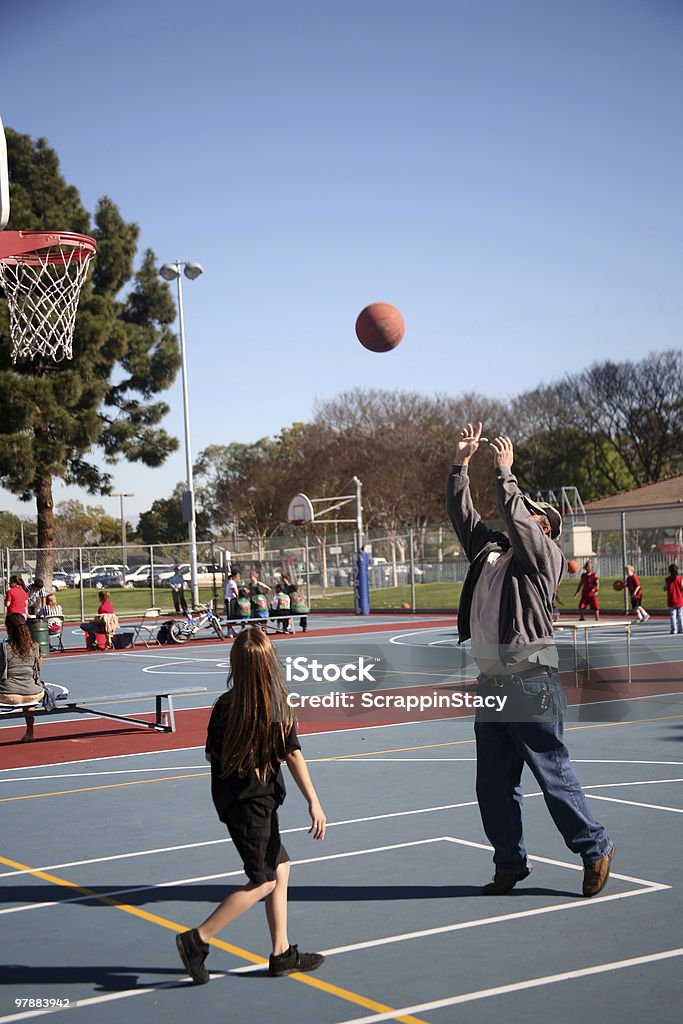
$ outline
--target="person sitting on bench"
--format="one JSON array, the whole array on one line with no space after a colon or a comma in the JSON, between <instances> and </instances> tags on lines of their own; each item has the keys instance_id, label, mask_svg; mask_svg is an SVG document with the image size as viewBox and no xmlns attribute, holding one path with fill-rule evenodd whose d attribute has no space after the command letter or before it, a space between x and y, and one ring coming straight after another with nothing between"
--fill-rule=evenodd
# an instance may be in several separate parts
<instances>
[{"instance_id":1,"label":"person sitting on bench","mask_svg":"<svg viewBox=\"0 0 683 1024\"><path fill-rule=\"evenodd\" d=\"M251 598L251 602L252 618L267 619L269 615L269 609L267 597L261 588L257 586L254 591Z\"/></svg>"},{"instance_id":2,"label":"person sitting on bench","mask_svg":"<svg viewBox=\"0 0 683 1024\"><path fill-rule=\"evenodd\" d=\"M235 603L234 618L239 619L248 620L251 616L252 608L248 589L245 586L239 589Z\"/></svg>"},{"instance_id":3,"label":"person sitting on bench","mask_svg":"<svg viewBox=\"0 0 683 1024\"><path fill-rule=\"evenodd\" d=\"M29 742L33 740L34 716L29 713L44 698L44 689L40 677L42 661L38 644L33 641L29 627L20 613L9 613L6 618L7 639L0 646L0 703L7 705L28 705L25 716L26 724L26 733L19 742Z\"/></svg>"}]
</instances>

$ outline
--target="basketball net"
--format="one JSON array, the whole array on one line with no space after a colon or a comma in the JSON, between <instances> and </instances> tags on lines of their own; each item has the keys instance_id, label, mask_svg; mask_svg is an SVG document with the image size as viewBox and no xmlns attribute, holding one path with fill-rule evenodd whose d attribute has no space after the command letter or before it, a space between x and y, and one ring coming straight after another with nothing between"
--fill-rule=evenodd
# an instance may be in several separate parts
<instances>
[{"instance_id":1,"label":"basketball net","mask_svg":"<svg viewBox=\"0 0 683 1024\"><path fill-rule=\"evenodd\" d=\"M0 233L0 283L6 294L9 309L12 362L32 359L39 355L56 362L72 358L72 343L80 291L86 278L90 262L96 251L96 242L87 236L64 232L5 232Z\"/></svg>"}]
</instances>

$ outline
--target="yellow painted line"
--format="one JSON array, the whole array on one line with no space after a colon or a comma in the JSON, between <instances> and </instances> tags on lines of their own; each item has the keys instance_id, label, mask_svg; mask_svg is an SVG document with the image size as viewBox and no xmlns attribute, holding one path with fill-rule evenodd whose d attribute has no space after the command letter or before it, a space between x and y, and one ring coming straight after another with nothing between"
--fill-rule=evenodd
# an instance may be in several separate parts
<instances>
[{"instance_id":1,"label":"yellow painted line","mask_svg":"<svg viewBox=\"0 0 683 1024\"><path fill-rule=\"evenodd\" d=\"M599 723L588 725L568 727L564 731L577 731L585 729L608 728L618 726L634 725L683 718L683 715L672 715L668 716L662 716L636 720L627 720L622 722L606 723Z\"/></svg>"},{"instance_id":2,"label":"yellow painted line","mask_svg":"<svg viewBox=\"0 0 683 1024\"><path fill-rule=\"evenodd\" d=\"M316 759L316 763L327 762L333 762L339 760L348 760L352 758L358 758L390 753L403 752L450 747L454 745L470 744L475 742L474 737L468 739L457 741L450 741L442 743L430 744L397 748L392 748L376 751L368 751L352 754L337 755L332 757Z\"/></svg>"},{"instance_id":3,"label":"yellow painted line","mask_svg":"<svg viewBox=\"0 0 683 1024\"><path fill-rule=\"evenodd\" d=\"M355 758L361 758L392 753L405 752L450 747L456 745L470 744L475 743L475 736L468 739L457 741L449 741L444 743L428 744L363 752L351 754L336 755L332 757L316 759L316 763L332 762L342 760L346 761ZM577 726L569 726L565 728L565 732L633 725L683 718L683 715L665 716L611 723L599 723Z\"/></svg>"},{"instance_id":4,"label":"yellow painted line","mask_svg":"<svg viewBox=\"0 0 683 1024\"><path fill-rule=\"evenodd\" d=\"M89 792L101 791L109 789L152 784L171 781L202 777L211 774L207 771L197 773L125 782L88 787L83 787L53 792L24 795L6 798L0 798L0 804L8 802L28 800Z\"/></svg>"},{"instance_id":5,"label":"yellow painted line","mask_svg":"<svg viewBox=\"0 0 683 1024\"><path fill-rule=\"evenodd\" d=\"M92 898L109 906L177 933L187 931L186 926L99 894L91 889L43 871L35 869L0 855L0 863L55 885L66 888ZM295 972L288 976L294 980L356 1005L381 1013L392 1013L392 1007L343 988L299 972ZM253 964L267 964L266 959L245 949L214 938L210 944L228 952L237 957ZM408 1015L403 1015L394 1018L404 1024L427 1024L423 1019Z\"/></svg>"}]
</instances>

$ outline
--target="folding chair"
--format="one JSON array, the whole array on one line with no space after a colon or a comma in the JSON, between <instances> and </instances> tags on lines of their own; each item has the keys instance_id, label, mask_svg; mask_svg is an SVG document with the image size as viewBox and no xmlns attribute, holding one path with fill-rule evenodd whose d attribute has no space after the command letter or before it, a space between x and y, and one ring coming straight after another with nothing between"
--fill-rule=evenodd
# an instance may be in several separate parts
<instances>
[{"instance_id":1,"label":"folding chair","mask_svg":"<svg viewBox=\"0 0 683 1024\"><path fill-rule=\"evenodd\" d=\"M63 633L64 619L64 615L50 615L45 618L48 626L50 651L63 652L64 650L62 635Z\"/></svg>"},{"instance_id":2,"label":"folding chair","mask_svg":"<svg viewBox=\"0 0 683 1024\"><path fill-rule=\"evenodd\" d=\"M135 627L133 638L133 647L139 639L147 647L155 644L160 645L157 635L159 624L159 620L162 614L162 609L155 607L146 610L141 620Z\"/></svg>"}]
</instances>

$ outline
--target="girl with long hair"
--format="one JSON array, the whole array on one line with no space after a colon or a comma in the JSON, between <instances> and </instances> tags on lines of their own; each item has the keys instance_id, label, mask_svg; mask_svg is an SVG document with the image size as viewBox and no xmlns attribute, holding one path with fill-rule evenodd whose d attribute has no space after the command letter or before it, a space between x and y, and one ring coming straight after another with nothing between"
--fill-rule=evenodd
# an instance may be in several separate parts
<instances>
[{"instance_id":1,"label":"girl with long hair","mask_svg":"<svg viewBox=\"0 0 683 1024\"><path fill-rule=\"evenodd\" d=\"M290 946L287 931L287 893L290 867L289 856L280 839L277 810L286 794L281 765L284 760L307 803L312 824L308 834L321 841L325 836L326 820L299 744L282 669L268 635L259 628L248 628L237 637L231 649L228 691L216 701L210 718L205 753L211 765L211 793L220 820L226 825L236 849L242 859L249 883L229 894L202 924L175 937L179 954L194 983L207 983L211 977L204 964L212 937L263 898L272 944L268 973L272 976L283 976L295 971L314 971L325 959L319 953L300 953L296 945Z\"/></svg>"},{"instance_id":2,"label":"girl with long hair","mask_svg":"<svg viewBox=\"0 0 683 1024\"><path fill-rule=\"evenodd\" d=\"M14 612L6 616L7 639L0 646L0 703L14 705L38 704L44 695L44 689L40 679L42 660L38 646L33 640L28 626L22 614ZM28 708L26 715L26 732L20 742L28 742L34 739L34 717Z\"/></svg>"}]
</instances>

